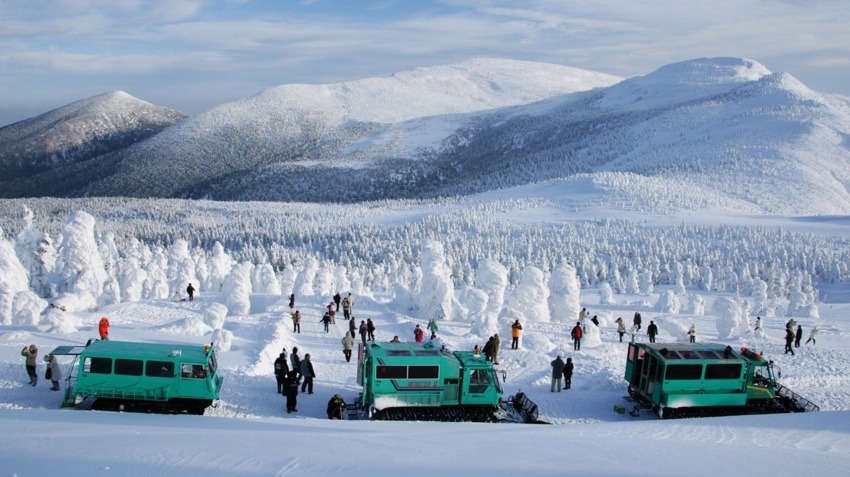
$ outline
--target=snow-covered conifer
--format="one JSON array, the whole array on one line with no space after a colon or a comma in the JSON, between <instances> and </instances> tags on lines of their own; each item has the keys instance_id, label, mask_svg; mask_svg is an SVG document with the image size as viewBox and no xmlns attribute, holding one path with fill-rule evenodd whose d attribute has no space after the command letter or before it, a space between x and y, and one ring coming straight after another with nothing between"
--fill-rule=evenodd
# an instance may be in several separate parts
<instances>
[{"instance_id":1,"label":"snow-covered conifer","mask_svg":"<svg viewBox=\"0 0 850 477\"><path fill-rule=\"evenodd\" d=\"M504 305L505 293L508 283L508 270L498 261L491 259L485 259L480 262L475 274L475 285L483 294L468 293L463 296L464 302L472 317L472 324L471 333L483 337L491 336L498 331L498 323L500 314Z\"/></svg>"},{"instance_id":2,"label":"snow-covered conifer","mask_svg":"<svg viewBox=\"0 0 850 477\"><path fill-rule=\"evenodd\" d=\"M214 293L221 293L222 286L234 263L232 258L226 253L222 244L217 240L213 245L212 254L209 260L209 275L210 291Z\"/></svg>"},{"instance_id":3,"label":"snow-covered conifer","mask_svg":"<svg viewBox=\"0 0 850 477\"><path fill-rule=\"evenodd\" d=\"M581 295L581 289L576 270L571 264L561 263L554 268L549 279L549 284L550 292L548 300L549 315L551 320L561 322L570 322L576 319L581 309L580 303Z\"/></svg>"},{"instance_id":4,"label":"snow-covered conifer","mask_svg":"<svg viewBox=\"0 0 850 477\"><path fill-rule=\"evenodd\" d=\"M515 291L514 297L510 304L513 308L518 309L524 313L526 317L525 322L549 322L551 319L549 308L549 301L550 293L544 272L537 267L529 265L522 270L520 281Z\"/></svg>"},{"instance_id":5,"label":"snow-covered conifer","mask_svg":"<svg viewBox=\"0 0 850 477\"><path fill-rule=\"evenodd\" d=\"M12 323L13 303L15 295L19 292L27 290L29 283L26 270L19 260L11 243L3 237L2 229L0 229L0 324L7 325Z\"/></svg>"},{"instance_id":6,"label":"snow-covered conifer","mask_svg":"<svg viewBox=\"0 0 850 477\"><path fill-rule=\"evenodd\" d=\"M681 307L678 297L673 290L665 290L660 296L654 307L655 311L670 314L679 314Z\"/></svg>"},{"instance_id":7,"label":"snow-covered conifer","mask_svg":"<svg viewBox=\"0 0 850 477\"><path fill-rule=\"evenodd\" d=\"M610 305L615 304L612 287L606 281L600 285L599 290L599 300L600 304L606 305Z\"/></svg>"},{"instance_id":8,"label":"snow-covered conifer","mask_svg":"<svg viewBox=\"0 0 850 477\"><path fill-rule=\"evenodd\" d=\"M272 266L268 263L264 263L255 268L252 281L253 285L253 290L255 293L279 295L281 294L281 289L280 284Z\"/></svg>"},{"instance_id":9,"label":"snow-covered conifer","mask_svg":"<svg viewBox=\"0 0 850 477\"><path fill-rule=\"evenodd\" d=\"M246 262L242 262L232 268L230 273L226 278L223 287L227 307L230 315L247 315L250 311L250 293L252 292L251 283L251 275L253 268L253 264Z\"/></svg>"},{"instance_id":10,"label":"snow-covered conifer","mask_svg":"<svg viewBox=\"0 0 850 477\"><path fill-rule=\"evenodd\" d=\"M59 255L61 264L58 272L61 277L61 281L59 285L60 298L68 311L83 310L92 310L97 307L107 277L104 266L95 238L95 218L84 211L76 211L67 215L62 228L62 243ZM72 295L63 299L62 295Z\"/></svg>"},{"instance_id":11,"label":"snow-covered conifer","mask_svg":"<svg viewBox=\"0 0 850 477\"><path fill-rule=\"evenodd\" d=\"M422 286L418 296L418 304L421 318L425 319L452 320L452 301L454 297L454 287L451 276L451 271L447 264L442 243L427 239L422 242L420 254L420 267L422 271Z\"/></svg>"},{"instance_id":12,"label":"snow-covered conifer","mask_svg":"<svg viewBox=\"0 0 850 477\"><path fill-rule=\"evenodd\" d=\"M712 307L712 314L717 317L715 323L719 339L728 339L732 337L735 332L740 331L741 323L741 309L738 303L732 299L724 297L718 297L715 301Z\"/></svg>"},{"instance_id":13,"label":"snow-covered conifer","mask_svg":"<svg viewBox=\"0 0 850 477\"><path fill-rule=\"evenodd\" d=\"M34 326L39 324L41 313L46 309L48 305L47 301L43 299L36 294L29 290L24 290L19 292L13 297L12 308L12 324L27 326Z\"/></svg>"},{"instance_id":14,"label":"snow-covered conifer","mask_svg":"<svg viewBox=\"0 0 850 477\"><path fill-rule=\"evenodd\" d=\"M307 258L302 269L298 275L295 282L295 289L294 293L298 296L311 296L316 294L314 287L315 278L319 268L319 263L317 259L313 257L307 257Z\"/></svg>"}]
</instances>

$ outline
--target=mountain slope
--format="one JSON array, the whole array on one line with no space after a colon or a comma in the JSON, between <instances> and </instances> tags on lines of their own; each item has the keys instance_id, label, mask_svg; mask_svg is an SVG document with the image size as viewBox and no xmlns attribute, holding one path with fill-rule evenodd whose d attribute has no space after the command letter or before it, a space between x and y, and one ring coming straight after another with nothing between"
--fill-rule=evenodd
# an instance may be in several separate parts
<instances>
[{"instance_id":1,"label":"mountain slope","mask_svg":"<svg viewBox=\"0 0 850 477\"><path fill-rule=\"evenodd\" d=\"M178 111L154 105L140 100L122 91L113 91L72 103L30 119L0 128L0 179L7 180L28 176L94 157L122 148L151 136L183 119L185 115Z\"/></svg>"},{"instance_id":2,"label":"mountain slope","mask_svg":"<svg viewBox=\"0 0 850 477\"><path fill-rule=\"evenodd\" d=\"M329 85L288 85L272 88L254 97L222 105L170 128L157 136L115 155L115 173L93 184L86 193L112 195L212 197L224 199L235 198L233 191L218 192L266 167L273 168L284 166L319 168L337 164L351 166L353 160L362 159L368 163L406 155L410 149L430 148L459 127L450 120L429 121L429 128L419 130L419 135L407 142L403 133L396 134L398 124L438 115L487 111L493 108L516 105L617 82L620 78L563 66L508 60L478 59L458 64L419 69L385 78L374 78Z\"/></svg>"}]
</instances>

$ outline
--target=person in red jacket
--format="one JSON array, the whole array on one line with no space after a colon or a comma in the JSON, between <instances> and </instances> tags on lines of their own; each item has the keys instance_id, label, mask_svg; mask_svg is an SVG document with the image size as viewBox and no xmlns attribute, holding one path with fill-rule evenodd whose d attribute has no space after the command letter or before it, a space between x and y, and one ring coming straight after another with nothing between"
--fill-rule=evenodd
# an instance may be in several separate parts
<instances>
[{"instance_id":1,"label":"person in red jacket","mask_svg":"<svg viewBox=\"0 0 850 477\"><path fill-rule=\"evenodd\" d=\"M104 315L101 319L99 323L99 332L101 340L108 340L108 331L110 324L108 319Z\"/></svg>"},{"instance_id":2,"label":"person in red jacket","mask_svg":"<svg viewBox=\"0 0 850 477\"><path fill-rule=\"evenodd\" d=\"M574 326L572 330L571 335L574 341L574 350L580 350L582 334L582 328L580 322L577 322L575 326Z\"/></svg>"}]
</instances>

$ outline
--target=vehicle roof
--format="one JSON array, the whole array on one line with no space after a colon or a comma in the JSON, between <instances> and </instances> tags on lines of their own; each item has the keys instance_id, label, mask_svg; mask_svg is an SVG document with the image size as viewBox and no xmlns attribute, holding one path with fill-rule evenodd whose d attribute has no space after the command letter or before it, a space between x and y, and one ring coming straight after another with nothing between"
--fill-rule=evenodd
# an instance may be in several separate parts
<instances>
[{"instance_id":1,"label":"vehicle roof","mask_svg":"<svg viewBox=\"0 0 850 477\"><path fill-rule=\"evenodd\" d=\"M106 340L97 340L92 342L87 346L60 346L49 354L56 355L91 355L125 357L133 357L147 359L159 359L180 357L184 361L189 360L203 362L207 361L207 356L204 345L177 343L147 343Z\"/></svg>"},{"instance_id":2,"label":"vehicle roof","mask_svg":"<svg viewBox=\"0 0 850 477\"><path fill-rule=\"evenodd\" d=\"M447 354L430 342L422 344L400 342L402 343L382 342L369 342L366 347L367 352L372 355L375 359L381 360L407 358L415 356L420 358L430 356L437 358L441 357Z\"/></svg>"},{"instance_id":3,"label":"vehicle roof","mask_svg":"<svg viewBox=\"0 0 850 477\"><path fill-rule=\"evenodd\" d=\"M667 361L694 360L732 360L763 361L760 356L748 356L744 354L739 350L728 345L716 343L635 343L635 344L653 351L651 353L660 359ZM727 348L730 353L726 354Z\"/></svg>"}]
</instances>

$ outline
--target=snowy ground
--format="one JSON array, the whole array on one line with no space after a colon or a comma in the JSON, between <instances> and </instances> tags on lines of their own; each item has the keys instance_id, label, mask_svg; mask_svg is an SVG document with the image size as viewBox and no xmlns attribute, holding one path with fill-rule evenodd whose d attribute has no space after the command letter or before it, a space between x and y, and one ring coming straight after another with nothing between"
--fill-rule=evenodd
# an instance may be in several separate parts
<instances>
[{"instance_id":1,"label":"snowy ground","mask_svg":"<svg viewBox=\"0 0 850 477\"><path fill-rule=\"evenodd\" d=\"M292 334L285 297L253 294L250 315L227 318L224 328L234 333L231 350L220 353L219 361L225 377L220 404L203 416L146 415L60 409L61 393L51 391L43 379L35 388L28 386L20 349L33 342L40 348L39 375L45 371L41 356L60 344L82 343L96 335L99 316L110 317L112 340L209 343L211 330L201 325L206 308L224 298L204 293L193 302L156 301L116 305L80 316L84 325L72 334L51 333L44 327L0 326L0 475L265 475L429 475L433 473L504 475L650 475L741 475L747 473L770 475L846 475L850 466L850 347L846 338L850 328L850 302L820 304L818 319L797 318L806 333L815 324L821 329L816 346L803 345L794 357L782 354L785 317L767 319L764 338L747 333L723 342L762 351L782 368L782 383L821 406L820 413L660 421L649 416L637 418L613 412L613 405L622 403L626 388L623 378L626 344L618 342L613 319L622 315L629 323L635 310L642 313L645 325L654 319L661 322L659 341L682 341L667 330L696 323L700 341L717 341L716 318L709 315L662 315L651 310L663 289L650 296L615 295L616 305L601 305L595 290L582 290L582 305L601 318L600 335L589 335L580 352L572 352L567 323L526 324L520 350L509 350L510 330L499 330L503 340L500 366L506 373L505 394L523 390L540 406L540 418L555 425L412 423L328 421L324 413L328 398L339 391L350 402L359 393L354 362L345 363L340 342L348 323L340 318L327 334L317 320L330 297L298 297L298 307L304 315L301 334ZM272 362L283 346L311 354L317 374L315 395L299 395L298 414L285 414L283 398L275 393ZM375 321L378 340L390 340L394 334L410 341L416 320L383 297L356 297L355 318ZM571 391L549 393L550 361L558 354L572 357L577 366ZM469 349L485 340L469 334L470 323L442 322L439 337L450 349ZM831 297L848 296L846 287L829 291ZM718 295L705 295L707 311Z\"/></svg>"}]
</instances>

